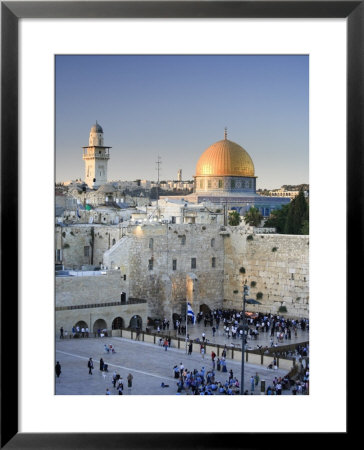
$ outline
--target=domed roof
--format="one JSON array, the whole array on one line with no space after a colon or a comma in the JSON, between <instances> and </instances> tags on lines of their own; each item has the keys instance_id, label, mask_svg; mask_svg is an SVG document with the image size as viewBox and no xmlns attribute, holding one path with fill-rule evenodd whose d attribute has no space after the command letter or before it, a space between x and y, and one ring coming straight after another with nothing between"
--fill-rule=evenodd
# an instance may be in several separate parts
<instances>
[{"instance_id":1,"label":"domed roof","mask_svg":"<svg viewBox=\"0 0 364 450\"><path fill-rule=\"evenodd\" d=\"M240 176L255 177L254 165L252 159L243 147L225 138L225 139L217 142L208 147L204 152L199 159L196 168L196 176Z\"/></svg>"},{"instance_id":2,"label":"domed roof","mask_svg":"<svg viewBox=\"0 0 364 450\"><path fill-rule=\"evenodd\" d=\"M94 124L91 128L91 134L92 132L99 133L103 133L103 129L102 128L97 122L96 120L96 124Z\"/></svg>"}]
</instances>

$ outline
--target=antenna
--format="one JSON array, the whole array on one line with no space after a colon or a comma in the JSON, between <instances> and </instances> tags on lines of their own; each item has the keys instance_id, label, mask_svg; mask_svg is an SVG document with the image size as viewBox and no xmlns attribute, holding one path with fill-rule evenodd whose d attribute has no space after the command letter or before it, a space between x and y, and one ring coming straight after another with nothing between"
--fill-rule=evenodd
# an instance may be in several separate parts
<instances>
[{"instance_id":1,"label":"antenna","mask_svg":"<svg viewBox=\"0 0 364 450\"><path fill-rule=\"evenodd\" d=\"M159 194L160 176L160 166L162 163L160 155L159 154L156 163L157 167L156 168L158 174L157 185L157 211L159 217L159 210L158 206Z\"/></svg>"}]
</instances>

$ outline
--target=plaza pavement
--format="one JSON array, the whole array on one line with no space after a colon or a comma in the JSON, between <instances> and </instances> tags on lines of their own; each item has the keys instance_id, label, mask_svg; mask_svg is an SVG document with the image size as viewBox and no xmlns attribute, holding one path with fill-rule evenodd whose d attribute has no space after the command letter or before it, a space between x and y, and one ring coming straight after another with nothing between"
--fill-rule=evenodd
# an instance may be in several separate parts
<instances>
[{"instance_id":1,"label":"plaza pavement","mask_svg":"<svg viewBox=\"0 0 364 450\"><path fill-rule=\"evenodd\" d=\"M197 338L202 339L202 333L205 332L208 343L225 345L229 346L232 344L241 346L241 338L232 339L231 332L229 340L223 330L223 325L220 323L219 329L215 332L215 337L213 337L212 328L210 325L204 326L203 320L198 324L188 325L187 332L192 340ZM273 337L274 341L278 346L292 344L298 344L304 342L309 341L309 331L304 331L299 328L297 330L297 338L292 331L291 339L284 340L282 343L278 343L275 332ZM270 347L270 339L271 341L270 330L267 332L260 332L257 339L248 339L246 349L255 349L259 346L266 346ZM180 337L184 337L184 335L177 335ZM163 330L161 332L163 335Z\"/></svg>"},{"instance_id":2,"label":"plaza pavement","mask_svg":"<svg viewBox=\"0 0 364 450\"><path fill-rule=\"evenodd\" d=\"M115 370L123 378L124 390L124 395L177 395L177 380L173 378L173 367L182 363L189 370L200 369L204 366L207 371L213 368L209 353L203 359L200 353L195 352L187 356L185 349L170 348L166 351L157 344L129 340L125 338L115 337L70 339L60 339L57 335L55 360L60 362L62 369L62 373L59 379L55 378L55 394L60 395L105 395L106 388L110 389L111 395L118 395L112 384L112 375ZM266 381L266 388L271 385L274 377L283 377L287 371L283 370L270 370L263 366L245 363L244 380L244 390L248 389L250 395L250 377L258 372L260 379ZM212 343L229 344L235 340L226 338L221 328L213 339L210 325L205 328L203 322L188 327L188 332L191 338L201 338L201 332L205 331L207 340ZM248 343L248 347L253 348L257 345L270 345L270 333L262 333L257 340ZM240 381L241 369L241 362L227 359L227 370L232 369L234 374ZM282 344L308 341L308 332L298 330L298 336L286 341ZM101 357L109 366L109 373L99 371L99 362ZM225 382L230 374L215 371L217 381ZM104 349L104 344L112 344L116 351L116 354L107 354ZM94 362L93 375L89 375L87 363L91 356ZM127 388L127 377L130 372L133 376L133 385L132 389ZM260 396L260 383L253 393ZM162 381L170 387L161 388ZM291 393L288 391L282 391L283 396Z\"/></svg>"}]
</instances>

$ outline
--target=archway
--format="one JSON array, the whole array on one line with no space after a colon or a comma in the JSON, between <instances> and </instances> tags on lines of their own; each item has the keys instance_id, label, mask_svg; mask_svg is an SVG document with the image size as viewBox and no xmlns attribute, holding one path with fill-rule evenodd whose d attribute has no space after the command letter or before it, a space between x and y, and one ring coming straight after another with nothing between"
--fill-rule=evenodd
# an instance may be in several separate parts
<instances>
[{"instance_id":1,"label":"archway","mask_svg":"<svg viewBox=\"0 0 364 450\"><path fill-rule=\"evenodd\" d=\"M113 321L112 324L112 328L113 330L117 330L125 327L124 324L124 319L120 317L116 317Z\"/></svg>"},{"instance_id":2,"label":"archway","mask_svg":"<svg viewBox=\"0 0 364 450\"><path fill-rule=\"evenodd\" d=\"M174 323L177 320L181 321L182 317L182 315L177 313L173 313L172 315L172 319Z\"/></svg>"},{"instance_id":3,"label":"archway","mask_svg":"<svg viewBox=\"0 0 364 450\"><path fill-rule=\"evenodd\" d=\"M200 305L200 312L201 312L205 314L210 314L211 311L209 306L205 304L201 304L203 305Z\"/></svg>"},{"instance_id":4,"label":"archway","mask_svg":"<svg viewBox=\"0 0 364 450\"><path fill-rule=\"evenodd\" d=\"M93 331L95 334L99 330L103 331L101 330L107 329L107 325L105 321L106 320L101 319L97 319L99 320L96 320L93 326Z\"/></svg>"},{"instance_id":5,"label":"archway","mask_svg":"<svg viewBox=\"0 0 364 450\"><path fill-rule=\"evenodd\" d=\"M135 315L130 319L129 328L136 330L134 329L141 329L142 327L142 319L140 316L136 315Z\"/></svg>"},{"instance_id":6,"label":"archway","mask_svg":"<svg viewBox=\"0 0 364 450\"><path fill-rule=\"evenodd\" d=\"M75 325L76 330L78 326L81 331L82 328L86 329L88 326L88 325L85 321L78 321Z\"/></svg>"}]
</instances>

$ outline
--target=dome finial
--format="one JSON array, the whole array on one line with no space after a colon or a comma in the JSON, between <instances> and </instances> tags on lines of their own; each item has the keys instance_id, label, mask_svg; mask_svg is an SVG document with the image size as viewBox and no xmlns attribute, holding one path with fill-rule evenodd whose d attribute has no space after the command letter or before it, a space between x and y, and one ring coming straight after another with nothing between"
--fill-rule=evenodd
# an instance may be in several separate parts
<instances>
[{"instance_id":1,"label":"dome finial","mask_svg":"<svg viewBox=\"0 0 364 450\"><path fill-rule=\"evenodd\" d=\"M227 128L225 125L224 132L224 139L227 140Z\"/></svg>"}]
</instances>

